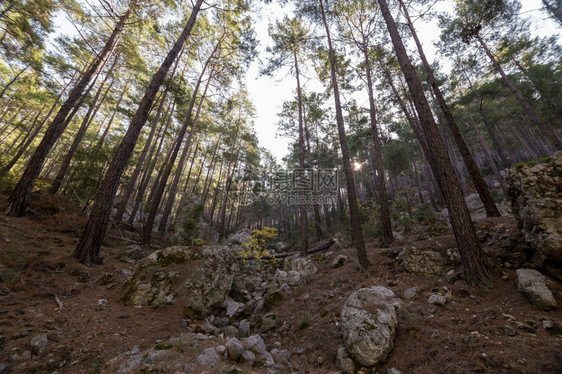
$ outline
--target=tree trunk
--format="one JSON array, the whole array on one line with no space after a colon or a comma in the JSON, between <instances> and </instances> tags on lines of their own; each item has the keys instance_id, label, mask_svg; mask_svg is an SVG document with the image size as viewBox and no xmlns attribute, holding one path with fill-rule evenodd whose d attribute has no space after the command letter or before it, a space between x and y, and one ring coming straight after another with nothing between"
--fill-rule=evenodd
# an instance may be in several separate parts
<instances>
[{"instance_id":1,"label":"tree trunk","mask_svg":"<svg viewBox=\"0 0 562 374\"><path fill-rule=\"evenodd\" d=\"M26 66L16 74L3 88L1 92L0 90L0 99L1 99L7 90L12 84L16 82L21 75L22 74L30 67L28 66Z\"/></svg>"},{"instance_id":2,"label":"tree trunk","mask_svg":"<svg viewBox=\"0 0 562 374\"><path fill-rule=\"evenodd\" d=\"M474 36L487 55L497 71L501 76L506 84L519 102L528 117L547 137L552 143L557 150L562 148L562 141L556 132L552 130L549 126L542 121L523 96L506 74L493 55L486 44L478 34Z\"/></svg>"},{"instance_id":3,"label":"tree trunk","mask_svg":"<svg viewBox=\"0 0 562 374\"><path fill-rule=\"evenodd\" d=\"M93 149L93 154L99 153L108 134L115 117L121 106L121 103L124 97L128 90L131 79L130 77L126 82L122 91L121 92L111 116L107 124Z\"/></svg>"},{"instance_id":4,"label":"tree trunk","mask_svg":"<svg viewBox=\"0 0 562 374\"><path fill-rule=\"evenodd\" d=\"M165 235L168 220L172 210L181 176L183 172L183 168L189 155L189 153L199 118L203 103L206 97L208 88L211 82L212 72L211 72L200 100L198 106L195 116L191 125L191 129L185 142L184 148L180 157L174 179L172 183L170 195L167 200L162 213L162 218L160 222L158 231L161 236ZM192 106L190 104L190 110L188 112L188 117L191 117ZM197 94L195 92L191 101L195 102ZM185 121L189 122L189 118Z\"/></svg>"},{"instance_id":5,"label":"tree trunk","mask_svg":"<svg viewBox=\"0 0 562 374\"><path fill-rule=\"evenodd\" d=\"M474 119L471 113L468 103L466 108L472 125L476 133L476 137L489 164L497 180L500 185L504 195L507 201L507 197L503 181L503 178L500 173L494 160L490 149L488 145L482 136Z\"/></svg>"},{"instance_id":6,"label":"tree trunk","mask_svg":"<svg viewBox=\"0 0 562 374\"><path fill-rule=\"evenodd\" d=\"M74 155L83 139L100 105L102 105L109 92L114 84L115 78L113 78L106 90L101 100L99 100L105 84L115 68L118 61L118 57L116 57L114 62L107 73L104 80L101 83L91 103L78 131L68 152L65 157L59 170L49 190L49 193L53 194L57 193L67 173Z\"/></svg>"},{"instance_id":7,"label":"tree trunk","mask_svg":"<svg viewBox=\"0 0 562 374\"><path fill-rule=\"evenodd\" d=\"M378 198L380 207L382 230L382 247L388 247L394 240L391 221L390 210L388 199L382 153L381 144L377 122L377 117L374 97L371 64L369 57L367 45L367 41L363 40L363 52L367 82L367 87L369 102L370 123L372 132L373 139L374 159L376 168L378 191Z\"/></svg>"},{"instance_id":8,"label":"tree trunk","mask_svg":"<svg viewBox=\"0 0 562 374\"><path fill-rule=\"evenodd\" d=\"M168 54L157 72L153 77L146 92L112 161L98 191L89 219L81 239L72 256L85 264L99 263L101 259L99 255L101 244L108 225L114 198L118 188L120 178L133 151L139 135L146 121L154 99L171 66L178 55L195 24L203 0L198 0L194 6L188 21L180 36Z\"/></svg>"},{"instance_id":9,"label":"tree trunk","mask_svg":"<svg viewBox=\"0 0 562 374\"><path fill-rule=\"evenodd\" d=\"M66 120L68 115L76 102L79 100L91 79L98 71L100 67L106 60L114 48L129 16L132 12L136 2L133 2L125 14L121 16L115 28L102 50L97 56L78 82L70 92L68 97L47 129L45 134L35 152L28 163L21 178L9 198L6 214L12 216L24 216L34 184L41 171L44 162L50 150L61 135L65 129L68 123Z\"/></svg>"},{"instance_id":10,"label":"tree trunk","mask_svg":"<svg viewBox=\"0 0 562 374\"><path fill-rule=\"evenodd\" d=\"M355 189L355 183L347 143L342 109L340 100L338 83L337 78L335 53L333 49L330 31L324 7L324 0L320 0L320 5L322 18L326 33L328 44L331 78L332 87L335 101L336 118L341 149L347 185L347 190L353 236L358 256L361 271L366 271L370 268L370 263L368 259L364 242Z\"/></svg>"},{"instance_id":11,"label":"tree trunk","mask_svg":"<svg viewBox=\"0 0 562 374\"><path fill-rule=\"evenodd\" d=\"M31 127L30 131L27 135L17 147L18 151L8 164L3 167L0 171L0 178L7 174L25 152L29 146L35 139L43 127L45 121L43 121L36 126L34 126L42 112L40 111L37 115L32 126ZM10 153L10 150L7 150L6 153Z\"/></svg>"},{"instance_id":12,"label":"tree trunk","mask_svg":"<svg viewBox=\"0 0 562 374\"><path fill-rule=\"evenodd\" d=\"M142 150L139 158L125 188L115 216L115 222L121 222L131 196L136 185L148 154L151 147L155 132L158 126L158 122L160 118L166 99L167 89L162 96L157 110L151 125L149 133L145 144ZM170 104L171 107L174 104Z\"/></svg>"},{"instance_id":13,"label":"tree trunk","mask_svg":"<svg viewBox=\"0 0 562 374\"><path fill-rule=\"evenodd\" d=\"M297 86L298 117L299 125L299 167L303 176L309 172L305 168L304 120L303 115L302 92L300 80L300 74L298 60L296 52L293 53L295 71ZM301 240L301 251L300 249L301 256L308 256L308 230L307 207L305 201L301 201L298 198L299 212ZM304 191L305 195L308 191ZM301 191L297 192L301 194Z\"/></svg>"},{"instance_id":14,"label":"tree trunk","mask_svg":"<svg viewBox=\"0 0 562 374\"><path fill-rule=\"evenodd\" d=\"M427 75L428 82L434 93L441 111L443 114L455 141L475 187L483 203L486 213L488 217L499 217L500 213L492 198L480 171L475 163L469 148L465 141L447 104L434 76L433 71L426 57L414 27L409 16L407 9L402 0L400 2L410 30L415 42Z\"/></svg>"},{"instance_id":15,"label":"tree trunk","mask_svg":"<svg viewBox=\"0 0 562 374\"><path fill-rule=\"evenodd\" d=\"M127 221L128 225L133 225L136 215L150 181L152 174L157 162L158 156L161 152L168 128L169 128L173 119L173 114L175 107L175 101L173 101L167 112L164 116L165 119L158 131L159 131L147 157L146 166L143 172L143 174L140 180L140 184L136 191L135 203Z\"/></svg>"},{"instance_id":16,"label":"tree trunk","mask_svg":"<svg viewBox=\"0 0 562 374\"><path fill-rule=\"evenodd\" d=\"M503 148L500 144L496 131L494 127L489 120L483 109L482 105L483 99L481 96L479 103L479 112L484 122L487 131L499 157L502 163L501 167L508 167L510 164L509 158L504 154Z\"/></svg>"},{"instance_id":17,"label":"tree trunk","mask_svg":"<svg viewBox=\"0 0 562 374\"><path fill-rule=\"evenodd\" d=\"M314 222L317 240L322 240L323 236L321 224L321 218L319 206L317 200L313 203ZM310 134L308 128L308 123L305 123L304 125L306 144L306 149L308 165L308 169L312 170L312 155L310 143ZM312 183L312 195L317 198L318 195L318 191L314 183L314 177L311 179ZM320 166L318 169L321 170Z\"/></svg>"},{"instance_id":18,"label":"tree trunk","mask_svg":"<svg viewBox=\"0 0 562 374\"><path fill-rule=\"evenodd\" d=\"M161 173L161 176L156 193L151 201L151 209L147 218L146 225L143 233L142 244L148 247L150 244L152 230L159 207L162 200L163 194L168 182L169 177L172 171L182 144L188 128L190 124L195 103L203 77L214 53L213 52L207 61L196 83L187 113L186 118L179 132L176 136L177 140L174 144L170 159ZM186 148L190 146L189 142L191 141L195 128L195 121L191 125L191 130L186 144ZM181 175L181 169L178 164L178 171ZM177 188L177 183L172 188Z\"/></svg>"},{"instance_id":19,"label":"tree trunk","mask_svg":"<svg viewBox=\"0 0 562 374\"><path fill-rule=\"evenodd\" d=\"M464 269L465 280L470 284L481 289L490 289L492 285L486 262L458 181L455 176L454 171L433 116L428 102L424 95L423 88L414 68L411 63L406 51L394 20L389 10L386 0L377 0L386 24L402 71L405 77L417 110L431 156L429 159L445 199L450 215L451 225L456 238Z\"/></svg>"}]
</instances>

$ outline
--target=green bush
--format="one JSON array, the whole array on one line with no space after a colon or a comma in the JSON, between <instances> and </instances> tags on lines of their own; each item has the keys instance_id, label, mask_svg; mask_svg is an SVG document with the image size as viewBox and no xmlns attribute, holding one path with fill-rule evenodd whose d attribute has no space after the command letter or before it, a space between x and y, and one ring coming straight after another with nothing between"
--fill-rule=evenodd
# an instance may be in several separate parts
<instances>
[{"instance_id":1,"label":"green bush","mask_svg":"<svg viewBox=\"0 0 562 374\"><path fill-rule=\"evenodd\" d=\"M437 215L430 204L425 203L413 211L413 216L417 222L424 223L432 224L437 223L438 219Z\"/></svg>"}]
</instances>

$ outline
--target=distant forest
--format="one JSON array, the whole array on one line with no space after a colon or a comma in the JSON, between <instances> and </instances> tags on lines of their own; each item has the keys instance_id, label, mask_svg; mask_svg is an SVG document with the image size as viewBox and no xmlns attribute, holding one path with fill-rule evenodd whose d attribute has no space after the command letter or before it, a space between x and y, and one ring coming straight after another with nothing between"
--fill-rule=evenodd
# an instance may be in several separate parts
<instances>
[{"instance_id":1,"label":"distant forest","mask_svg":"<svg viewBox=\"0 0 562 374\"><path fill-rule=\"evenodd\" d=\"M258 56L253 20L270 1L232 0L98 0L4 0L0 6L0 189L7 196L6 215L26 216L32 193L57 194L79 203L90 216L73 256L89 265L100 262L100 249L108 227L132 231L144 246L156 243L192 245L203 225L215 230L217 242L243 228L276 227L281 239L306 254L311 243L344 230L353 238L362 270L369 269L364 240L378 240L382 247L391 244L398 229L406 230L415 222L431 222L439 211L447 208L469 284L489 288L490 280L464 198L477 192L489 216L499 216L497 205L504 199L503 182L506 170L514 164L541 159L562 148L562 52L558 36L533 36L541 17L562 28L562 5L554 0L543 0L539 18L527 19L518 0L446 0L430 2L420 0L278 1L295 12L277 19L268 29L272 42L265 55ZM261 73L294 82L294 98L280 104L278 132L294 140L282 166L258 141L253 128L255 111L244 82L249 65L258 57L263 62ZM436 25L430 32L439 36L436 55L427 56L418 33L422 22ZM325 87L322 92L309 91L303 81L314 77ZM74 30L72 37L55 33L62 19ZM302 197L298 203L288 204L279 195ZM336 184L324 183L332 170L338 176Z\"/></svg>"}]
</instances>

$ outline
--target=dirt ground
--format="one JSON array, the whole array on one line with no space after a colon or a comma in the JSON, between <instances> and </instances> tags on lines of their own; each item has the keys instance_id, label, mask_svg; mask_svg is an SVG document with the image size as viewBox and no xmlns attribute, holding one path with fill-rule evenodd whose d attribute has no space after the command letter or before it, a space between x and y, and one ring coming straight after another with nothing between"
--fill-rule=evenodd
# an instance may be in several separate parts
<instances>
[{"instance_id":1,"label":"dirt ground","mask_svg":"<svg viewBox=\"0 0 562 374\"><path fill-rule=\"evenodd\" d=\"M412 275L399 269L386 249L377 248L375 243L369 243L368 252L372 267L368 274L361 273L353 261L333 270L330 263L340 251L336 248L312 256L319 270L305 285L293 290L269 311L262 313L275 315L275 328L262 335L269 347L278 342L291 353L292 371L298 373L325 373L337 370L335 360L337 348L343 344L339 324L339 312L347 297L358 288L382 285L389 288L400 298L407 289L415 286L420 290L416 299L403 301L393 350L382 366L372 369L373 373L385 373L390 367L408 373L562 373L562 338L559 332L548 331L542 326L545 321L562 322L562 284L554 281L548 283L560 306L557 311L545 312L535 309L517 288L516 267L505 263L492 243L484 237L483 244L490 260L494 289L482 295L460 280L450 285L444 278L430 278ZM135 347L144 350L186 332L184 313L177 304L156 308L130 308L119 302L124 292L124 284L135 265L118 259L129 243L107 238L103 248L104 264L90 268L83 266L71 257L85 219L85 215L67 201L36 199L30 204L34 214L21 218L0 216L0 368L5 365L4 372L25 373L111 373L115 369L107 361ZM412 246L443 251L455 246L453 236L447 231L443 236L426 240L413 233L392 247ZM45 332L50 340L46 355L31 355L29 347L31 338ZM495 220L486 219L476 224L482 232L500 223L509 226L515 236L517 229L512 219L504 217ZM432 292L447 295L448 301L443 308L428 304L427 299ZM183 361L194 361L197 351L182 351ZM355 259L354 248L344 250ZM5 197L0 197L0 206L4 205ZM267 372L258 368L252 372Z\"/></svg>"}]
</instances>

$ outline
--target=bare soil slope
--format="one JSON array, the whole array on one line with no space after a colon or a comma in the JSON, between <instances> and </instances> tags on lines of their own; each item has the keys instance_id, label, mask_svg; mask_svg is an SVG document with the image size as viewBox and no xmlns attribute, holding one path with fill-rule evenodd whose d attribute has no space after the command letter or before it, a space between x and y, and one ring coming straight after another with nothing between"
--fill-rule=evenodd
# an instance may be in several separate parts
<instances>
[{"instance_id":1,"label":"bare soil slope","mask_svg":"<svg viewBox=\"0 0 562 374\"><path fill-rule=\"evenodd\" d=\"M277 342L291 352L291 371L302 373L323 373L337 370L335 363L336 350L342 343L339 326L339 312L348 295L359 288L380 285L391 288L399 298L409 288L416 286L420 290L416 299L404 301L394 349L385 363L373 372L384 373L387 368L397 368L403 373L562 373L562 331L544 329L550 322L562 323L562 311L542 312L533 307L517 287L515 269L489 232L501 225L517 241L518 231L512 219L504 217L494 220L486 219L477 223L492 266L494 288L489 294L480 294L460 280L450 285L444 278L427 278L410 274L397 267L388 249L377 248L373 242L367 247L372 268L367 275L360 273L352 260L336 270L331 267L332 260L339 252L338 248L312 256L319 270L305 285L293 290L266 313L275 316L275 327L262 334L269 347ZM29 373L85 373L112 372L116 368L108 361L136 346L142 350L157 347L161 342L184 333L187 329L182 309L176 305L137 309L124 306L120 301L124 291L123 285L135 264L119 260L128 243L113 239L106 240L103 252L104 264L89 269L70 257L86 217L70 203L50 197L35 198L31 206L34 214L19 219L0 214L0 372ZM444 251L455 246L451 233L425 240L419 229L410 236L392 246L396 248L414 245L418 248ZM205 342L194 347L173 347L177 352L170 360L192 363L204 347L220 345L220 336L215 341ZM49 337L46 354L31 354L30 340L43 332ZM428 304L427 299L432 292L447 295L448 301L443 308ZM562 307L562 284L552 281L549 286ZM355 259L354 248L344 250ZM268 372L264 369L246 368L254 372ZM204 370L195 365L192 370Z\"/></svg>"}]
</instances>

